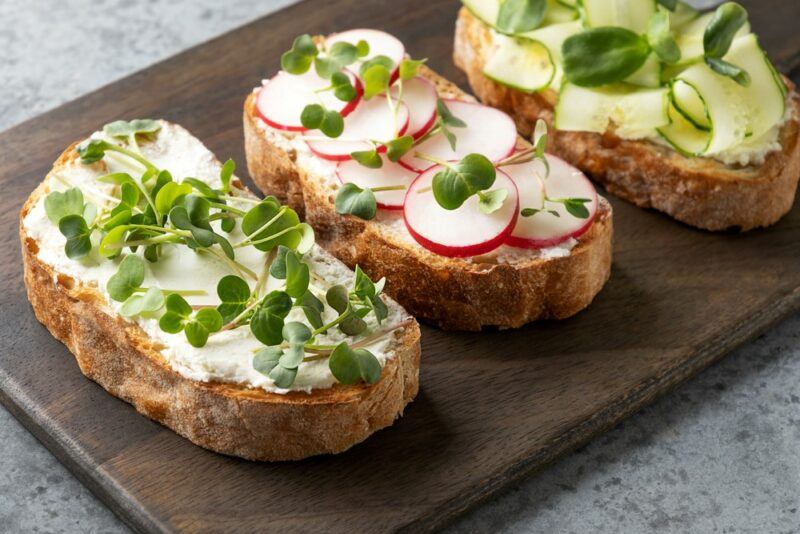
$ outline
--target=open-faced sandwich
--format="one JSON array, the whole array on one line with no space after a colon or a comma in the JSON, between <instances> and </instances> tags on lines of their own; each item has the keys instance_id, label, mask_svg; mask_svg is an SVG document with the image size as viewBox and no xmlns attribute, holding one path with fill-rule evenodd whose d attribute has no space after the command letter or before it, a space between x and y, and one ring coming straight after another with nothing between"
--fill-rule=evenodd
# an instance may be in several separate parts
<instances>
[{"instance_id":1,"label":"open-faced sandwich","mask_svg":"<svg viewBox=\"0 0 800 534\"><path fill-rule=\"evenodd\" d=\"M485 103L510 113L523 136L529 134L541 118L554 127L551 137L553 152L603 184L608 191L639 206L656 208L689 225L710 230L734 228L745 230L774 224L791 208L800 176L800 144L798 140L799 100L790 83L779 75L750 31L747 12L731 1L704 15L677 0L542 0L526 2L491 0L465 0L456 25L454 62L465 71L476 95Z\"/></svg>"},{"instance_id":2,"label":"open-faced sandwich","mask_svg":"<svg viewBox=\"0 0 800 534\"><path fill-rule=\"evenodd\" d=\"M612 209L580 171L544 150L548 138L542 122L532 143L518 136L513 120L505 113L479 103L408 55L403 44L388 33L368 29L346 31L325 38L299 37L281 59L282 70L256 88L246 99L244 113L245 147L250 175L262 190L290 203L315 228L320 245L349 265L359 264L371 277L388 277L392 282L387 291L417 317L449 329L477 330L485 326L516 327L537 319L569 317L587 306L606 282L611 268Z\"/></svg>"},{"instance_id":3,"label":"open-faced sandwich","mask_svg":"<svg viewBox=\"0 0 800 534\"><path fill-rule=\"evenodd\" d=\"M391 424L418 392L419 327L396 302L382 295L384 280L374 282L356 267L355 273L315 244L313 230L273 197L260 200L245 189L235 176L232 160L222 165L199 140L180 127L163 121L139 120L112 122L86 140L65 150L22 209L20 227L26 288L37 318L74 353L82 373L144 414L207 449L255 460L285 460L342 451Z\"/></svg>"}]
</instances>

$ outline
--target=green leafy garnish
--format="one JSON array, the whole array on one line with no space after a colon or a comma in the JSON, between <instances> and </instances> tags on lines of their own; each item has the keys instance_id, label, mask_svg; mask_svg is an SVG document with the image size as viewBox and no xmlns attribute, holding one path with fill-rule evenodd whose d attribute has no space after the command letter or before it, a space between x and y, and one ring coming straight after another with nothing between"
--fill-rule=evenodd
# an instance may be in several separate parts
<instances>
[{"instance_id":1,"label":"green leafy garnish","mask_svg":"<svg viewBox=\"0 0 800 534\"><path fill-rule=\"evenodd\" d=\"M261 342L266 345L273 345L278 344L282 341L281 332L285 319L292 307L292 299L286 292L280 291L273 291L264 297L254 311L250 323L250 328L254 336Z\"/></svg>"},{"instance_id":2,"label":"green leafy garnish","mask_svg":"<svg viewBox=\"0 0 800 534\"><path fill-rule=\"evenodd\" d=\"M381 372L381 368L380 364L375 356L367 350L362 348L352 349L344 342L337 346L332 353L329 362L329 368L336 379L340 382L346 385L352 385L362 380L368 384L372 384L377 383L380 378Z\"/></svg>"},{"instance_id":3,"label":"green leafy garnish","mask_svg":"<svg viewBox=\"0 0 800 534\"><path fill-rule=\"evenodd\" d=\"M194 347L202 347L206 344L210 334L218 331L222 328L223 320L219 312L214 308L202 308L193 313L192 308L181 295L173 293L166 298L166 311L159 321L160 330L170 333L178 333L184 330L187 341Z\"/></svg>"},{"instance_id":4,"label":"green leafy garnish","mask_svg":"<svg viewBox=\"0 0 800 534\"><path fill-rule=\"evenodd\" d=\"M735 2L726 2L717 8L711 20L705 29L703 41L705 56L713 58L723 58L728 51L736 34L742 26L746 24L748 20L748 13L742 6Z\"/></svg>"},{"instance_id":5,"label":"green leafy garnish","mask_svg":"<svg viewBox=\"0 0 800 534\"><path fill-rule=\"evenodd\" d=\"M749 86L751 79L748 72L741 68L731 63L721 59L710 57L705 57L704 59L706 64L714 71L719 74L730 78L740 85L743 86Z\"/></svg>"},{"instance_id":6,"label":"green leafy garnish","mask_svg":"<svg viewBox=\"0 0 800 534\"><path fill-rule=\"evenodd\" d=\"M414 138L408 134L394 139L386 143L386 155L389 160L393 162L396 162L412 148L414 144Z\"/></svg>"},{"instance_id":7,"label":"green leafy garnish","mask_svg":"<svg viewBox=\"0 0 800 534\"><path fill-rule=\"evenodd\" d=\"M299 298L303 296L308 289L310 280L310 273L308 265L302 262L298 254L293 251L287 251L285 256L286 272L286 293L293 298Z\"/></svg>"},{"instance_id":8,"label":"green leafy garnish","mask_svg":"<svg viewBox=\"0 0 800 534\"><path fill-rule=\"evenodd\" d=\"M66 237L65 252L68 258L73 259L79 259L88 255L92 249L91 237L92 231L83 216L74 214L63 217L59 220L58 226L61 233Z\"/></svg>"},{"instance_id":9,"label":"green leafy garnish","mask_svg":"<svg viewBox=\"0 0 800 534\"><path fill-rule=\"evenodd\" d=\"M453 210L459 208L469 197L489 188L493 185L496 177L496 171L492 162L482 155L473 153L466 156L456 164L444 163L445 168L434 175L432 182L432 188L436 200L444 209Z\"/></svg>"},{"instance_id":10,"label":"green leafy garnish","mask_svg":"<svg viewBox=\"0 0 800 534\"><path fill-rule=\"evenodd\" d=\"M676 8L678 3L678 0L657 0L658 4L664 7L670 11L675 11Z\"/></svg>"},{"instance_id":11,"label":"green leafy garnish","mask_svg":"<svg viewBox=\"0 0 800 534\"><path fill-rule=\"evenodd\" d=\"M127 317L157 312L164 306L165 302L164 292L160 289L156 287L150 287L144 294L138 293L133 294L125 300L119 310L120 315Z\"/></svg>"},{"instance_id":12,"label":"green leafy garnish","mask_svg":"<svg viewBox=\"0 0 800 534\"><path fill-rule=\"evenodd\" d=\"M345 183L339 190L335 199L335 206L337 213L354 215L365 220L371 220L377 215L377 203L373 191L368 188L362 188L352 183Z\"/></svg>"},{"instance_id":13,"label":"green leafy garnish","mask_svg":"<svg viewBox=\"0 0 800 534\"><path fill-rule=\"evenodd\" d=\"M479 202L478 203L479 209L486 214L490 214L501 208L508 195L508 191L505 189L499 189L485 192L478 191Z\"/></svg>"},{"instance_id":14,"label":"green leafy garnish","mask_svg":"<svg viewBox=\"0 0 800 534\"><path fill-rule=\"evenodd\" d=\"M541 23L544 17L547 6L546 0L505 0L500 6L496 23L498 28L502 31L506 33L514 34L526 32L537 28Z\"/></svg>"},{"instance_id":15,"label":"green leafy garnish","mask_svg":"<svg viewBox=\"0 0 800 534\"><path fill-rule=\"evenodd\" d=\"M437 129L445 136L452 150L456 150L457 137L449 128L463 128L467 126L465 122L452 114L443 101L440 98L437 102L436 112L437 114L436 125Z\"/></svg>"},{"instance_id":16,"label":"green leafy garnish","mask_svg":"<svg viewBox=\"0 0 800 534\"><path fill-rule=\"evenodd\" d=\"M301 113L301 124L309 130L318 129L328 137L335 138L339 137L342 133L344 129L344 121L342 116L338 111L325 109L324 107L318 104L310 104L305 107Z\"/></svg>"},{"instance_id":17,"label":"green leafy garnish","mask_svg":"<svg viewBox=\"0 0 800 534\"><path fill-rule=\"evenodd\" d=\"M376 148L364 151L355 151L350 154L351 158L363 166L374 169L381 168L382 166L382 158L378 153Z\"/></svg>"},{"instance_id":18,"label":"green leafy garnish","mask_svg":"<svg viewBox=\"0 0 800 534\"><path fill-rule=\"evenodd\" d=\"M568 80L575 85L586 87L595 87L609 84L623 80L639 69L645 62L651 50L647 40L628 29L618 27L596 27L571 36L565 40L562 47L564 72Z\"/></svg>"},{"instance_id":19,"label":"green leafy garnish","mask_svg":"<svg viewBox=\"0 0 800 534\"><path fill-rule=\"evenodd\" d=\"M652 17L648 25L647 38L649 44L660 60L665 63L672 64L677 63L681 57L680 49L672 36L670 29L669 14L662 11L658 11Z\"/></svg>"},{"instance_id":20,"label":"green leafy garnish","mask_svg":"<svg viewBox=\"0 0 800 534\"><path fill-rule=\"evenodd\" d=\"M374 96L383 93L388 90L394 63L391 59L383 55L379 55L363 63L360 70L361 76L364 83L364 99L369 100Z\"/></svg>"},{"instance_id":21,"label":"green leafy garnish","mask_svg":"<svg viewBox=\"0 0 800 534\"><path fill-rule=\"evenodd\" d=\"M231 321L244 311L251 297L251 292L247 283L241 278L235 275L228 275L219 280L217 287L217 293L221 303L216 307L222 317L224 324Z\"/></svg>"},{"instance_id":22,"label":"green leafy garnish","mask_svg":"<svg viewBox=\"0 0 800 534\"><path fill-rule=\"evenodd\" d=\"M306 252L313 243L313 231L309 225L301 223L295 211L285 206L281 206L274 197L267 197L246 213L242 221L242 230L249 238L236 246L253 245L259 250L268 251L280 245L297 250L301 253Z\"/></svg>"},{"instance_id":23,"label":"green leafy garnish","mask_svg":"<svg viewBox=\"0 0 800 534\"><path fill-rule=\"evenodd\" d=\"M294 75L302 74L308 71L312 63L319 52L310 35L304 34L296 38L293 43L292 48L281 56L281 65L284 70Z\"/></svg>"},{"instance_id":24,"label":"green leafy garnish","mask_svg":"<svg viewBox=\"0 0 800 534\"><path fill-rule=\"evenodd\" d=\"M80 188L74 187L62 192L55 191L48 194L44 202L45 211L48 218L53 224L58 224L61 219L68 215L83 215L84 209L84 198Z\"/></svg>"},{"instance_id":25,"label":"green leafy garnish","mask_svg":"<svg viewBox=\"0 0 800 534\"><path fill-rule=\"evenodd\" d=\"M399 66L399 78L403 81L407 81L413 78L418 74L419 66L425 63L428 59L415 60L408 58L402 60Z\"/></svg>"},{"instance_id":26,"label":"green leafy garnish","mask_svg":"<svg viewBox=\"0 0 800 534\"><path fill-rule=\"evenodd\" d=\"M145 277L145 266L143 260L135 255L131 254L122 259L116 273L109 278L106 288L111 298L119 302L127 300L135 291L141 287Z\"/></svg>"}]
</instances>

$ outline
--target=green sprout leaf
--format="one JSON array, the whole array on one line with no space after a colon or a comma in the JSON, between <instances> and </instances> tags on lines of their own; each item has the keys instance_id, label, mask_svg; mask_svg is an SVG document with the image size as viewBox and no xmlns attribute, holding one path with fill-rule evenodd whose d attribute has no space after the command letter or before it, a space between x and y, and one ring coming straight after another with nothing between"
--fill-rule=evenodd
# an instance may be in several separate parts
<instances>
[{"instance_id":1,"label":"green sprout leaf","mask_svg":"<svg viewBox=\"0 0 800 534\"><path fill-rule=\"evenodd\" d=\"M159 321L159 326L162 331L175 334L180 332L184 329L185 323L192 312L192 308L183 297L174 293L167 296L165 301L166 311Z\"/></svg>"},{"instance_id":2,"label":"green sprout leaf","mask_svg":"<svg viewBox=\"0 0 800 534\"><path fill-rule=\"evenodd\" d=\"M188 183L183 183L179 184L175 182L171 181L162 186L155 197L155 205L156 209L159 214L168 214L173 207L184 197L192 193L193 187Z\"/></svg>"},{"instance_id":3,"label":"green sprout leaf","mask_svg":"<svg viewBox=\"0 0 800 534\"><path fill-rule=\"evenodd\" d=\"M426 62L428 59L416 60L406 58L401 61L399 68L399 76L402 81L407 81L413 78L418 75L419 66Z\"/></svg>"},{"instance_id":4,"label":"green sprout leaf","mask_svg":"<svg viewBox=\"0 0 800 534\"><path fill-rule=\"evenodd\" d=\"M670 11L675 11L676 8L678 3L678 0L657 0L658 4L659 4L664 7Z\"/></svg>"},{"instance_id":5,"label":"green sprout leaf","mask_svg":"<svg viewBox=\"0 0 800 534\"><path fill-rule=\"evenodd\" d=\"M490 214L501 208L508 195L508 191L505 189L498 189L492 191L482 192L478 191L479 201L479 208L483 213Z\"/></svg>"},{"instance_id":6,"label":"green sprout leaf","mask_svg":"<svg viewBox=\"0 0 800 534\"><path fill-rule=\"evenodd\" d=\"M217 309L222 317L224 323L229 323L240 314L244 311L251 297L251 292L247 283L240 277L233 275L228 275L219 280L217 287L217 293L221 302L218 306Z\"/></svg>"},{"instance_id":7,"label":"green sprout leaf","mask_svg":"<svg viewBox=\"0 0 800 534\"><path fill-rule=\"evenodd\" d=\"M195 347L203 347L207 342L210 333L217 332L222 328L223 322L222 316L216 308L202 308L192 315L185 324L185 335L190 344Z\"/></svg>"},{"instance_id":8,"label":"green sprout leaf","mask_svg":"<svg viewBox=\"0 0 800 534\"><path fill-rule=\"evenodd\" d=\"M747 23L748 17L747 11L740 5L735 2L726 2L717 8L711 20L705 29L703 42L704 44L704 52L706 57L721 59L727 53L736 34L743 25Z\"/></svg>"},{"instance_id":9,"label":"green sprout leaf","mask_svg":"<svg viewBox=\"0 0 800 534\"><path fill-rule=\"evenodd\" d=\"M291 74L298 75L307 72L315 58L319 52L310 35L304 34L296 38L293 43L292 49L284 53L281 58L281 65L283 69Z\"/></svg>"},{"instance_id":10,"label":"green sprout leaf","mask_svg":"<svg viewBox=\"0 0 800 534\"><path fill-rule=\"evenodd\" d=\"M154 313L161 309L164 305L165 299L163 291L156 287L150 287L144 294L136 293L130 296L122 305L119 310L120 315L127 317L131 317L144 314Z\"/></svg>"},{"instance_id":11,"label":"green sprout leaf","mask_svg":"<svg viewBox=\"0 0 800 534\"><path fill-rule=\"evenodd\" d=\"M80 188L74 187L62 192L54 191L48 194L44 203L45 211L48 218L52 223L57 225L62 218L68 215L83 215L84 207L84 198Z\"/></svg>"},{"instance_id":12,"label":"green sprout leaf","mask_svg":"<svg viewBox=\"0 0 800 534\"><path fill-rule=\"evenodd\" d=\"M301 308L310 324L316 329L321 328L323 324L322 314L324 310L324 305L314 294L307 290L300 298L295 300L294 306Z\"/></svg>"},{"instance_id":13,"label":"green sprout leaf","mask_svg":"<svg viewBox=\"0 0 800 534\"><path fill-rule=\"evenodd\" d=\"M325 116L325 108L319 104L310 104L305 106L301 113L300 120L303 127L309 129L309 130L318 129L321 125Z\"/></svg>"},{"instance_id":14,"label":"green sprout leaf","mask_svg":"<svg viewBox=\"0 0 800 534\"><path fill-rule=\"evenodd\" d=\"M562 48L565 75L570 82L582 87L596 87L620 81L631 75L643 65L651 51L646 39L627 29L619 27L596 27L571 36L564 41Z\"/></svg>"},{"instance_id":15,"label":"green sprout leaf","mask_svg":"<svg viewBox=\"0 0 800 534\"><path fill-rule=\"evenodd\" d=\"M437 101L437 124L443 134L447 140L452 150L456 149L457 138L450 128L463 128L467 126L465 122L457 117L455 117L443 101L441 99Z\"/></svg>"},{"instance_id":16,"label":"green sprout leaf","mask_svg":"<svg viewBox=\"0 0 800 534\"><path fill-rule=\"evenodd\" d=\"M365 70L363 74L364 86L364 90L363 99L368 100L377 95L383 93L388 90L389 84L391 77L391 71L378 63Z\"/></svg>"},{"instance_id":17,"label":"green sprout leaf","mask_svg":"<svg viewBox=\"0 0 800 534\"><path fill-rule=\"evenodd\" d=\"M339 190L335 199L335 207L338 214L350 214L365 220L371 220L377 215L377 205L375 197L371 189L367 188L363 189L352 183L345 183Z\"/></svg>"},{"instance_id":18,"label":"green sprout leaf","mask_svg":"<svg viewBox=\"0 0 800 534\"><path fill-rule=\"evenodd\" d=\"M331 77L331 86L335 97L342 101L349 102L356 98L357 93L349 77L345 74L341 72L336 72Z\"/></svg>"},{"instance_id":19,"label":"green sprout leaf","mask_svg":"<svg viewBox=\"0 0 800 534\"><path fill-rule=\"evenodd\" d=\"M192 220L185 206L174 206L169 213L169 219L173 227L191 232L194 243L189 242L190 246L198 246L203 248L211 246L218 241L213 231L195 225Z\"/></svg>"},{"instance_id":20,"label":"green sprout leaf","mask_svg":"<svg viewBox=\"0 0 800 534\"><path fill-rule=\"evenodd\" d=\"M541 23L544 17L547 6L546 0L505 0L501 5L498 13L497 26L503 32L514 34L530 31L538 27Z\"/></svg>"},{"instance_id":21,"label":"green sprout leaf","mask_svg":"<svg viewBox=\"0 0 800 534\"><path fill-rule=\"evenodd\" d=\"M220 179L222 184L222 190L223 194L228 194L230 190L231 179L236 168L235 162L231 159L228 159L223 165L221 169L220 175Z\"/></svg>"},{"instance_id":22,"label":"green sprout leaf","mask_svg":"<svg viewBox=\"0 0 800 534\"><path fill-rule=\"evenodd\" d=\"M301 246L307 238L305 234L309 231L306 225L302 225L295 211L290 208L283 206L273 197L267 197L260 203L249 210L242 220L242 230L257 249L263 251L269 251L278 246L283 245L291 249L297 249L302 252Z\"/></svg>"},{"instance_id":23,"label":"green sprout leaf","mask_svg":"<svg viewBox=\"0 0 800 534\"><path fill-rule=\"evenodd\" d=\"M265 347L261 349L254 355L253 364L254 369L265 376L269 376L271 371L278 365L279 360L283 353L283 350L279 347L274 346L270 347Z\"/></svg>"},{"instance_id":24,"label":"green sprout leaf","mask_svg":"<svg viewBox=\"0 0 800 534\"><path fill-rule=\"evenodd\" d=\"M281 343L282 339L281 333L285 319L292 307L292 301L290 296L286 293L282 291L273 291L264 297L258 307L256 307L250 322L250 328L255 337L261 342L266 345L275 345Z\"/></svg>"},{"instance_id":25,"label":"green sprout leaf","mask_svg":"<svg viewBox=\"0 0 800 534\"><path fill-rule=\"evenodd\" d=\"M91 237L92 230L82 215L73 214L62 217L59 221L58 226L61 233L66 237L65 252L68 258L75 260L85 257L90 253L92 248Z\"/></svg>"},{"instance_id":26,"label":"green sprout leaf","mask_svg":"<svg viewBox=\"0 0 800 534\"><path fill-rule=\"evenodd\" d=\"M118 268L116 273L109 278L106 288L111 298L116 301L121 302L126 301L135 291L141 287L145 277L145 265L142 259L134 254L130 254L123 258Z\"/></svg>"},{"instance_id":27,"label":"green sprout leaf","mask_svg":"<svg viewBox=\"0 0 800 534\"><path fill-rule=\"evenodd\" d=\"M445 168L434 175L432 182L432 187L435 199L444 209L453 210L459 208L471 196L492 186L496 178L496 170L491 161L483 155L473 153L466 156L458 163Z\"/></svg>"},{"instance_id":28,"label":"green sprout leaf","mask_svg":"<svg viewBox=\"0 0 800 534\"><path fill-rule=\"evenodd\" d=\"M368 168L375 169L382 167L382 159L378 153L376 147L371 150L361 151L355 151L350 154L353 160Z\"/></svg>"},{"instance_id":29,"label":"green sprout leaf","mask_svg":"<svg viewBox=\"0 0 800 534\"><path fill-rule=\"evenodd\" d=\"M351 349L344 341L334 349L329 360L329 367L334 377L341 383L347 385L352 385L362 380L368 384L372 384L377 383L380 378L381 372L381 368L380 364L375 356L367 350L362 348L356 349Z\"/></svg>"},{"instance_id":30,"label":"green sprout leaf","mask_svg":"<svg viewBox=\"0 0 800 534\"><path fill-rule=\"evenodd\" d=\"M396 162L412 148L414 143L414 138L409 135L405 135L392 140L386 143L386 149L387 147L386 155L389 160L393 162Z\"/></svg>"},{"instance_id":31,"label":"green sprout leaf","mask_svg":"<svg viewBox=\"0 0 800 534\"><path fill-rule=\"evenodd\" d=\"M340 68L351 64L355 62L359 56L359 51L356 45L342 41L338 41L332 45L328 52L329 57L338 64Z\"/></svg>"},{"instance_id":32,"label":"green sprout leaf","mask_svg":"<svg viewBox=\"0 0 800 534\"><path fill-rule=\"evenodd\" d=\"M292 250L287 247L279 244L276 256L271 265L269 271L270 275L275 278L281 280L286 279L286 255Z\"/></svg>"},{"instance_id":33,"label":"green sprout leaf","mask_svg":"<svg viewBox=\"0 0 800 534\"><path fill-rule=\"evenodd\" d=\"M652 17L648 25L647 38L649 44L660 60L668 64L673 64L678 62L681 57L681 52L670 31L669 14L663 11L658 11Z\"/></svg>"},{"instance_id":34,"label":"green sprout leaf","mask_svg":"<svg viewBox=\"0 0 800 534\"><path fill-rule=\"evenodd\" d=\"M358 58L362 58L368 55L370 50L369 43L364 40L359 40L356 45L357 53Z\"/></svg>"},{"instance_id":35,"label":"green sprout leaf","mask_svg":"<svg viewBox=\"0 0 800 534\"><path fill-rule=\"evenodd\" d=\"M704 59L705 63L715 72L719 74L730 78L740 85L745 87L750 85L751 79L748 72L741 68L724 60L706 56Z\"/></svg>"},{"instance_id":36,"label":"green sprout leaf","mask_svg":"<svg viewBox=\"0 0 800 534\"><path fill-rule=\"evenodd\" d=\"M326 293L326 302L341 315L348 309L349 303L349 292L345 286L338 284L329 288Z\"/></svg>"},{"instance_id":37,"label":"green sprout leaf","mask_svg":"<svg viewBox=\"0 0 800 534\"><path fill-rule=\"evenodd\" d=\"M216 191L205 182L196 178L186 177L181 183L181 185L189 185L202 196L215 201L219 201L219 192ZM158 192L161 194L164 188ZM190 190L187 194L193 192Z\"/></svg>"},{"instance_id":38,"label":"green sprout leaf","mask_svg":"<svg viewBox=\"0 0 800 534\"><path fill-rule=\"evenodd\" d=\"M591 202L591 199L581 198L569 198L562 201L568 213L577 218L582 219L588 218L590 214L585 205L586 203Z\"/></svg>"},{"instance_id":39,"label":"green sprout leaf","mask_svg":"<svg viewBox=\"0 0 800 534\"><path fill-rule=\"evenodd\" d=\"M360 317L357 315L354 314L350 315L340 322L338 326L341 332L349 336L355 336L360 334L366 330L367 326L366 322ZM367 309L364 310L368 313Z\"/></svg>"},{"instance_id":40,"label":"green sprout leaf","mask_svg":"<svg viewBox=\"0 0 800 534\"><path fill-rule=\"evenodd\" d=\"M161 129L161 125L158 121L149 119L137 119L130 121L119 120L106 124L103 128L103 132L110 137L127 138L140 134L146 135L156 133Z\"/></svg>"},{"instance_id":41,"label":"green sprout leaf","mask_svg":"<svg viewBox=\"0 0 800 534\"><path fill-rule=\"evenodd\" d=\"M308 289L310 280L310 273L308 265L301 261L297 253L293 251L288 251L285 257L286 271L286 293L293 298L299 298L303 296Z\"/></svg>"},{"instance_id":42,"label":"green sprout leaf","mask_svg":"<svg viewBox=\"0 0 800 534\"><path fill-rule=\"evenodd\" d=\"M84 163L93 163L101 160L104 156L109 144L105 141L98 139L88 139L76 147L76 150Z\"/></svg>"}]
</instances>

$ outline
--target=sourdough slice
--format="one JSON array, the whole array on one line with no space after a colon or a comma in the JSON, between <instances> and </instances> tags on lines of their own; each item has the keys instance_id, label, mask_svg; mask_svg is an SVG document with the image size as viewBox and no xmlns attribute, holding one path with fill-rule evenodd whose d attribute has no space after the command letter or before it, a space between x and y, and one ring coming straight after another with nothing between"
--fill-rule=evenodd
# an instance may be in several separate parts
<instances>
[{"instance_id":1,"label":"sourdough slice","mask_svg":"<svg viewBox=\"0 0 800 534\"><path fill-rule=\"evenodd\" d=\"M249 172L257 186L266 193L275 195L305 214L305 220L315 228L319 243L335 256L351 267L357 263L372 277L386 277L393 282L386 290L414 316L445 329L478 330L485 326L516 327L538 319L563 319L587 307L609 278L612 252L612 211L609 203L601 198L596 218L588 231L565 246L558 246L540 252L503 246L489 254L471 258L449 258L430 252L414 242L405 228L400 214L381 210L374 221L336 214L334 199L338 185L315 171L313 156L302 161L297 150L289 145L291 135L270 129L257 115L254 92L249 95L244 106L245 148ZM471 99L453 84L423 66L419 73L435 84L441 96Z\"/></svg>"},{"instance_id":2,"label":"sourdough slice","mask_svg":"<svg viewBox=\"0 0 800 534\"><path fill-rule=\"evenodd\" d=\"M383 367L380 380L374 385L345 386L337 383L327 388L280 393L220 380L196 380L175 369L163 355L164 346L147 334L139 324L125 319L115 313L98 287L82 283L41 258L40 253L45 247L26 230L25 219L49 191L54 174L75 165L81 165L73 145L61 154L48 177L34 191L23 206L20 219L20 235L27 293L36 316L74 355L83 374L117 397L130 403L141 413L163 424L198 445L214 451L253 460L293 460L319 454L342 452L360 442L376 431L392 424L416 394L419 386L420 332L417 323L409 319L405 327L392 333L387 354L392 354ZM346 277L353 275L346 267L316 246L313 257ZM219 170L220 163L195 139L178 126L162 123L181 133L205 150L211 166ZM388 301L389 308L400 309L396 303ZM104 162L93 164L100 172Z\"/></svg>"},{"instance_id":3,"label":"sourdough slice","mask_svg":"<svg viewBox=\"0 0 800 534\"><path fill-rule=\"evenodd\" d=\"M552 131L550 150L582 170L605 187L611 193L644 208L653 208L666 213L682 222L705 230L723 230L733 228L745 230L772 225L791 209L800 175L800 100L794 91L790 99L790 117L781 129L779 138L783 150L769 153L761 166L731 167L710 158L688 158L669 148L652 142L623 140L613 135L582 132ZM484 76L483 68L492 50L492 40L489 28L466 9L462 7L456 25L454 51L454 63L464 71L475 94L485 103L503 110L513 117L521 134L529 137L537 119L541 118L552 124L556 93L551 89L538 93L528 94L506 87Z\"/></svg>"}]
</instances>

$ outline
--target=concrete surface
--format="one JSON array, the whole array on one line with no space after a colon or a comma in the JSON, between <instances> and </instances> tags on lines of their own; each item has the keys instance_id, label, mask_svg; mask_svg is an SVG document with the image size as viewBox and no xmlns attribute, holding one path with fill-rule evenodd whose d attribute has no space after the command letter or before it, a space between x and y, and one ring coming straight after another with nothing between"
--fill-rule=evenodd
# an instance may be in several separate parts
<instances>
[{"instance_id":1,"label":"concrete surface","mask_svg":"<svg viewBox=\"0 0 800 534\"><path fill-rule=\"evenodd\" d=\"M800 528L800 458L797 453L800 436L800 317L794 317L584 448L466 515L450 529L454 532L797 532ZM4 0L0 1L0 126L1 130L291 2L287 0L115 0ZM4 444L0 462L0 532L126 532L126 528L6 412L0 409L0 440Z\"/></svg>"}]
</instances>

